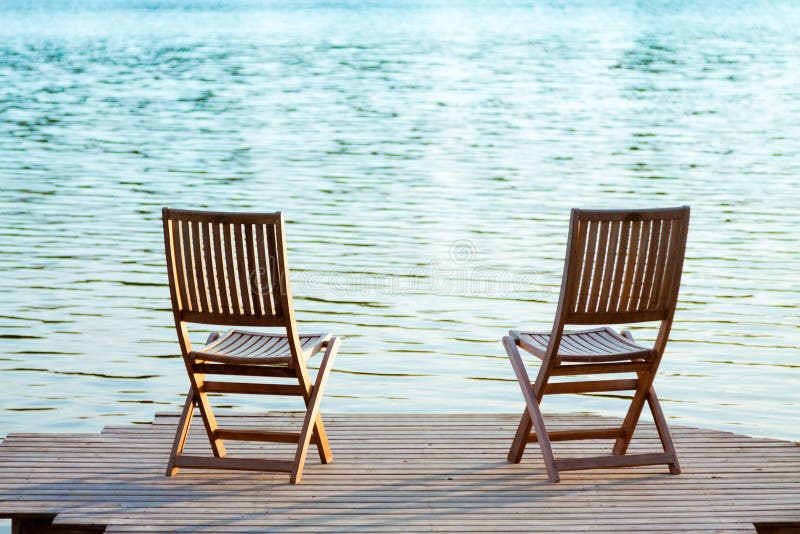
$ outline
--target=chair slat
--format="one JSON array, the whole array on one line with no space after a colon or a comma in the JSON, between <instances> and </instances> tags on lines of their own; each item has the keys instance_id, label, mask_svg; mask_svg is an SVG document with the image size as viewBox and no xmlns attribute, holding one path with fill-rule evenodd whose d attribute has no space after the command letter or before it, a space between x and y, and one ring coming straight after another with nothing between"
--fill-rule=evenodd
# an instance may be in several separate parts
<instances>
[{"instance_id":1,"label":"chair slat","mask_svg":"<svg viewBox=\"0 0 800 534\"><path fill-rule=\"evenodd\" d=\"M576 244L575 248L577 257L585 258L588 238L587 228L589 223L585 221L578 221L574 230L575 234ZM582 272L578 270L573 277L571 273L568 274L574 282L570 287L571 294L570 296L572 303L571 311L574 313L578 311L578 309L583 279Z\"/></svg>"},{"instance_id":2,"label":"chair slat","mask_svg":"<svg viewBox=\"0 0 800 534\"><path fill-rule=\"evenodd\" d=\"M566 337L561 339L561 346L564 350L574 353L601 354L601 351L598 347L584 339L575 337Z\"/></svg>"},{"instance_id":3,"label":"chair slat","mask_svg":"<svg viewBox=\"0 0 800 534\"><path fill-rule=\"evenodd\" d=\"M261 295L265 313L270 314L274 314L275 310L270 261L270 256L267 249L267 244L268 240L267 235L267 225L263 224L258 224L255 229L257 252L257 256L259 267L259 290Z\"/></svg>"},{"instance_id":4,"label":"chair slat","mask_svg":"<svg viewBox=\"0 0 800 534\"><path fill-rule=\"evenodd\" d=\"M224 223L223 226L225 238L225 257L227 277L227 285L231 295L230 304L234 314L239 315L243 315L243 308L241 296L241 292L236 264L236 255L234 235L237 225Z\"/></svg>"},{"instance_id":5,"label":"chair slat","mask_svg":"<svg viewBox=\"0 0 800 534\"><path fill-rule=\"evenodd\" d=\"M245 241L247 252L248 288L251 299L252 311L253 315L265 315L262 297L262 287L259 282L260 277L259 268L257 261L257 247L254 233L253 224L244 224Z\"/></svg>"},{"instance_id":6,"label":"chair slat","mask_svg":"<svg viewBox=\"0 0 800 534\"><path fill-rule=\"evenodd\" d=\"M654 307L658 306L658 299L661 291L661 287L664 282L664 271L670 262L664 261L667 257L669 250L669 241L672 234L672 221L662 221L661 232L661 238L658 244L658 260L653 273L653 283L650 287L650 296L648 299L648 307Z\"/></svg>"},{"instance_id":7,"label":"chair slat","mask_svg":"<svg viewBox=\"0 0 800 534\"><path fill-rule=\"evenodd\" d=\"M650 242L650 231L653 226L652 221L637 221L635 224L639 226L638 239L636 246L636 254L632 258L631 284L625 292L627 300L623 309L621 306L621 311L629 312L635 310L639 303L639 294L642 283L642 277L644 273L645 262L647 259L647 247Z\"/></svg>"},{"instance_id":8,"label":"chair slat","mask_svg":"<svg viewBox=\"0 0 800 534\"><path fill-rule=\"evenodd\" d=\"M225 353L231 356L235 356L239 354L245 354L251 351L251 347L258 344L260 340L258 336L242 333L240 339L236 344L231 346Z\"/></svg>"},{"instance_id":9,"label":"chair slat","mask_svg":"<svg viewBox=\"0 0 800 534\"><path fill-rule=\"evenodd\" d=\"M212 245L212 223L197 223L202 231L202 241L204 277L206 284L206 290L208 302L208 310L218 314L221 310L219 303L219 290L214 262L215 255Z\"/></svg>"},{"instance_id":10,"label":"chair slat","mask_svg":"<svg viewBox=\"0 0 800 534\"><path fill-rule=\"evenodd\" d=\"M177 309L189 308L189 304L186 287L186 277L182 247L181 228L181 221L175 221L169 220L168 225L170 247L169 256L173 262L173 277L172 282L175 288L175 293L178 298Z\"/></svg>"},{"instance_id":11,"label":"chair slat","mask_svg":"<svg viewBox=\"0 0 800 534\"><path fill-rule=\"evenodd\" d=\"M629 220L620 223L618 250L614 271L612 275L611 293L608 299L608 303L605 312L619 312L620 295L624 284L624 279L625 271L630 251L629 243L632 224Z\"/></svg>"},{"instance_id":12,"label":"chair slat","mask_svg":"<svg viewBox=\"0 0 800 534\"><path fill-rule=\"evenodd\" d=\"M643 276L640 294L635 310L647 309L649 305L649 301L656 268L661 239L661 229L663 221L654 221L652 228L647 257L643 272Z\"/></svg>"},{"instance_id":13,"label":"chair slat","mask_svg":"<svg viewBox=\"0 0 800 534\"><path fill-rule=\"evenodd\" d=\"M586 221L588 236L585 251L581 259L582 270L576 270L576 275L581 275L580 291L577 304L575 308L575 313L583 313L587 311L587 304L589 297L589 292L593 275L595 250L599 228L599 223L591 221Z\"/></svg>"},{"instance_id":14,"label":"chair slat","mask_svg":"<svg viewBox=\"0 0 800 534\"><path fill-rule=\"evenodd\" d=\"M260 352L266 357L270 357L280 352L282 347L286 347L286 343L285 339L279 338L273 338L274 340L266 344L260 348Z\"/></svg>"},{"instance_id":15,"label":"chair slat","mask_svg":"<svg viewBox=\"0 0 800 534\"><path fill-rule=\"evenodd\" d=\"M670 229L672 224L672 220L663 220L661 223L661 230L657 258L653 268L652 281L647 301L647 307L650 309L657 307L658 299L661 283L663 278L664 268L668 266L669 262L667 257L667 253L669 249Z\"/></svg>"},{"instance_id":16,"label":"chair slat","mask_svg":"<svg viewBox=\"0 0 800 534\"><path fill-rule=\"evenodd\" d=\"M279 263L278 259L282 253L278 244L277 234L279 230L278 225L268 225L266 229L267 237L267 247L269 259L269 264L270 278L272 286L272 290L273 302L276 314L281 315L284 313L282 295L283 289L281 286L281 274L279 271Z\"/></svg>"},{"instance_id":17,"label":"chair slat","mask_svg":"<svg viewBox=\"0 0 800 534\"><path fill-rule=\"evenodd\" d=\"M243 225L233 225L233 236L236 254L237 272L237 276L239 284L239 294L241 301L243 315L253 315L252 307L248 268L247 265L247 247L243 235L244 230Z\"/></svg>"},{"instance_id":18,"label":"chair slat","mask_svg":"<svg viewBox=\"0 0 800 534\"><path fill-rule=\"evenodd\" d=\"M276 344L266 351L265 352L265 356L272 356L281 352L285 351L287 348L289 343L288 339L284 339L279 343Z\"/></svg>"},{"instance_id":19,"label":"chair slat","mask_svg":"<svg viewBox=\"0 0 800 534\"><path fill-rule=\"evenodd\" d=\"M665 262L663 280L661 284L656 303L657 307L666 308L669 306L671 296L678 284L676 277L678 273L677 268L677 262ZM685 243L683 243L681 232L681 226L678 220L673 220L670 230L670 240L668 252L668 258L674 257L678 254L679 250L685 247Z\"/></svg>"},{"instance_id":20,"label":"chair slat","mask_svg":"<svg viewBox=\"0 0 800 534\"><path fill-rule=\"evenodd\" d=\"M208 283L205 273L204 268L203 231L202 223L197 222L190 222L192 240L194 275L198 302L200 311L214 313L209 304Z\"/></svg>"},{"instance_id":21,"label":"chair slat","mask_svg":"<svg viewBox=\"0 0 800 534\"><path fill-rule=\"evenodd\" d=\"M624 273L621 283L617 311L622 312L628 311L630 302L636 265L639 253L640 241L643 226L641 221L634 221L629 225L628 250L626 255Z\"/></svg>"},{"instance_id":22,"label":"chair slat","mask_svg":"<svg viewBox=\"0 0 800 534\"><path fill-rule=\"evenodd\" d=\"M263 354L263 346L270 342L270 338L260 338L256 336L250 336L250 338L235 349L230 351L225 351L226 355L236 356L249 353L254 353L259 352L259 354Z\"/></svg>"},{"instance_id":23,"label":"chair slat","mask_svg":"<svg viewBox=\"0 0 800 534\"><path fill-rule=\"evenodd\" d=\"M200 305L198 299L198 294L195 277L193 257L193 247L191 221L183 221L181 238L182 246L185 280L189 309L193 311L200 311Z\"/></svg>"},{"instance_id":24,"label":"chair slat","mask_svg":"<svg viewBox=\"0 0 800 534\"><path fill-rule=\"evenodd\" d=\"M214 345L215 350L220 352L224 352L226 353L231 350L241 342L241 336L237 335L231 335L224 338L218 343Z\"/></svg>"},{"instance_id":25,"label":"chair slat","mask_svg":"<svg viewBox=\"0 0 800 534\"><path fill-rule=\"evenodd\" d=\"M254 346L261 344L264 341L256 336L245 335L247 336L242 336L241 342L236 346L224 352L228 355L233 356L250 352Z\"/></svg>"},{"instance_id":26,"label":"chair slat","mask_svg":"<svg viewBox=\"0 0 800 534\"><path fill-rule=\"evenodd\" d=\"M224 224L218 223L210 223L212 228L213 254L219 301L218 302L220 313L231 313L230 300L231 296L230 294L229 279L226 256Z\"/></svg>"},{"instance_id":27,"label":"chair slat","mask_svg":"<svg viewBox=\"0 0 800 534\"><path fill-rule=\"evenodd\" d=\"M598 301L597 312L606 312L610 311L610 295L612 286L614 282L614 274L619 253L618 248L619 243L620 225L620 221L611 221L609 224L609 232L608 243L606 249L606 256L603 269L603 277L600 292L598 296Z\"/></svg>"},{"instance_id":28,"label":"chair slat","mask_svg":"<svg viewBox=\"0 0 800 534\"><path fill-rule=\"evenodd\" d=\"M594 313L598 311L599 300L602 288L603 276L606 259L608 255L608 247L610 224L607 220L599 223L597 252L593 260L592 268L593 274L591 282L590 294L587 301L586 313Z\"/></svg>"},{"instance_id":29,"label":"chair slat","mask_svg":"<svg viewBox=\"0 0 800 534\"><path fill-rule=\"evenodd\" d=\"M602 352L612 351L625 352L629 347L623 347L619 345L614 344L606 338L596 333L590 333L586 335L590 339L595 342Z\"/></svg>"}]
</instances>

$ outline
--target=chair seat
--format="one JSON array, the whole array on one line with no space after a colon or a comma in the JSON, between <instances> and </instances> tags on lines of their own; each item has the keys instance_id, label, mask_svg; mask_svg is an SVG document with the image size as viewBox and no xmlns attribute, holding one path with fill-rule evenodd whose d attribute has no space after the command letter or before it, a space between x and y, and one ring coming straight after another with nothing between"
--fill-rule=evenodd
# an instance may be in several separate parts
<instances>
[{"instance_id":1,"label":"chair seat","mask_svg":"<svg viewBox=\"0 0 800 534\"><path fill-rule=\"evenodd\" d=\"M235 364L253 364L283 365L291 363L291 351L287 335L238 330L234 329L197 351L189 354L196 360ZM303 358L307 359L320 352L331 338L331 334L307 334L298 336L301 345Z\"/></svg>"},{"instance_id":2,"label":"chair seat","mask_svg":"<svg viewBox=\"0 0 800 534\"><path fill-rule=\"evenodd\" d=\"M644 347L625 337L610 327L601 327L592 329L563 333L558 352L559 360L566 362L611 362L637 360L648 360L656 355L652 348ZM544 358L550 339L550 332L534 332L511 330L510 335L520 347L540 358Z\"/></svg>"}]
</instances>

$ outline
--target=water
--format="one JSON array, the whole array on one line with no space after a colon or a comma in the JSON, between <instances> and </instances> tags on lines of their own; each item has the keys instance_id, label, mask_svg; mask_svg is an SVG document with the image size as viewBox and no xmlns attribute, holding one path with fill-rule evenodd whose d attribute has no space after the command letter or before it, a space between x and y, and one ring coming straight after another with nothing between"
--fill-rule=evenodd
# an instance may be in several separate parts
<instances>
[{"instance_id":1,"label":"water","mask_svg":"<svg viewBox=\"0 0 800 534\"><path fill-rule=\"evenodd\" d=\"M789 2L373 2L84 2L43 1L30 8L0 0L0 436L19 431L96 431L106 424L150 421L155 411L177 410L187 386L169 310L160 226L160 206L285 212L299 321L305 331L332 331L345 337L323 408L330 412L516 412L522 409L520 392L498 339L510 328L548 328L554 314L570 208L691 205L693 218L679 312L657 386L671 421L759 435L799 440L798 223L800 159L800 7ZM549 410L621 414L622 404L612 397L548 398ZM299 408L294 402L244 398L228 402L252 410ZM653 328L635 328L638 338L652 340Z\"/></svg>"}]
</instances>

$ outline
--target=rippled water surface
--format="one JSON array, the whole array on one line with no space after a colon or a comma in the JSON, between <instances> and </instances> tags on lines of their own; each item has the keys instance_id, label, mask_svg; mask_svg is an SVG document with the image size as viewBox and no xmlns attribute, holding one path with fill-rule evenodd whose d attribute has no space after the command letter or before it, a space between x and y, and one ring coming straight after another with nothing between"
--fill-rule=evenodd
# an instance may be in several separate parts
<instances>
[{"instance_id":1,"label":"rippled water surface","mask_svg":"<svg viewBox=\"0 0 800 534\"><path fill-rule=\"evenodd\" d=\"M160 206L285 212L298 316L306 331L330 330L345 337L323 408L343 412L521 411L520 391L498 340L510 327L548 328L554 314L570 208L691 205L693 218L679 312L657 385L667 414L676 422L800 440L800 334L798 304L800 128L800 7L790 3L718 2L272 2L38 2L31 8L0 0L0 436L15 431L94 431L106 424L150 420L154 411L177 410L188 385L171 322L160 226ZM585 396L547 399L549 410L620 414L623 406L615 397ZM228 404L255 410L298 407L293 401L232 398ZM637 337L653 339L653 328L636 327Z\"/></svg>"}]
</instances>

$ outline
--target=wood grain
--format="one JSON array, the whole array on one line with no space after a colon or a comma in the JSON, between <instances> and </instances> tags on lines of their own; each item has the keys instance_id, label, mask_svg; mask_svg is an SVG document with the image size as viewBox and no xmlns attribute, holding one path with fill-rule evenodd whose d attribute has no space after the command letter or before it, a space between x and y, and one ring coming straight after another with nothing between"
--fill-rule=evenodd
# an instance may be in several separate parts
<instances>
[{"instance_id":1,"label":"wood grain","mask_svg":"<svg viewBox=\"0 0 800 534\"><path fill-rule=\"evenodd\" d=\"M583 467L575 459L603 454L608 444L595 440L553 442L554 451L563 459L560 484L547 483L545 466L539 455L527 455L519 465L506 462L505 453L516 428L517 414L375 414L329 414L326 419L331 445L336 451L336 463L307 462L301 485L291 485L283 473L194 469L172 478L163 477L163 468L180 415L159 413L152 424L106 427L101 434L9 434L0 447L0 517L50 517L58 528L106 527L107 532L173 532L180 530L214 532L290 531L294 532L415 531L438 532L607 532L680 531L755 532L753 522L774 525L800 521L800 447L797 443L754 438L717 431L676 426L671 430L685 472L676 478L653 466L566 471L562 468ZM219 426L252 430L289 429L299 433L309 418L307 413L218 415ZM552 432L621 428L621 418L547 414ZM257 460L293 451L295 443L231 441L228 448L240 458ZM661 442L654 424L641 423L629 454L634 464ZM208 451L208 440L200 426L187 433L186 456L201 456L203 462L223 464L202 456ZM287 463L267 467L290 469Z\"/></svg>"}]
</instances>

